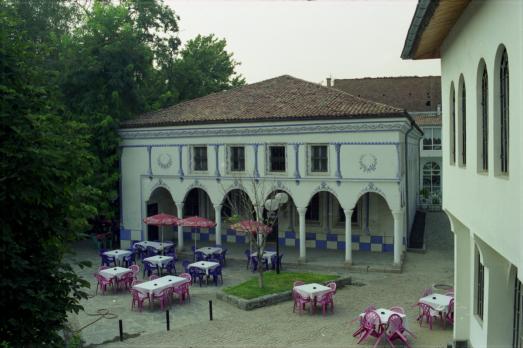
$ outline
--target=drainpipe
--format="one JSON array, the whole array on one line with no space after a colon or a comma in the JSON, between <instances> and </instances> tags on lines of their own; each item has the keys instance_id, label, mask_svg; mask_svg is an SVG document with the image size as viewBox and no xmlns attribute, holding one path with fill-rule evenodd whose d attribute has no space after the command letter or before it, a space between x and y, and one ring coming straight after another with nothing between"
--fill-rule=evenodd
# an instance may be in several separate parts
<instances>
[{"instance_id":1,"label":"drainpipe","mask_svg":"<svg viewBox=\"0 0 523 348\"><path fill-rule=\"evenodd\" d=\"M409 168L405 171L405 179L406 185L405 183L406 195L406 226L407 230L406 239L407 237L406 244L407 248L408 246L408 241L410 228L409 219L409 182L408 178ZM413 129L414 129L414 124L413 126L414 121L411 121L409 130L405 133L405 145L404 154L405 152L404 159L407 164L408 162L408 136Z\"/></svg>"}]
</instances>

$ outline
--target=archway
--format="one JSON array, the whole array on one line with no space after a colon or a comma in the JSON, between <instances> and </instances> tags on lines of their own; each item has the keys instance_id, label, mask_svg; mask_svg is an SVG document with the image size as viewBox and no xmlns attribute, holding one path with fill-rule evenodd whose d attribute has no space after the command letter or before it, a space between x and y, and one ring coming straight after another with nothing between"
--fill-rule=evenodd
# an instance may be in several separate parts
<instances>
[{"instance_id":1,"label":"archway","mask_svg":"<svg viewBox=\"0 0 523 348\"><path fill-rule=\"evenodd\" d=\"M211 220L215 220L215 211L211 200L207 192L201 188L192 188L185 194L183 213L185 217L197 216L206 218ZM212 240L216 236L214 231L212 229L202 228L202 229L194 227L192 228L186 227L183 232L184 240L193 240L196 247L196 241L202 241L206 242Z\"/></svg>"},{"instance_id":2,"label":"archway","mask_svg":"<svg viewBox=\"0 0 523 348\"><path fill-rule=\"evenodd\" d=\"M165 213L173 215L177 215L176 205L169 190L163 187L158 187L154 189L146 203L146 216L151 216L160 213ZM147 225L147 240L159 240L159 227L150 225ZM172 228L163 227L164 238L165 240L174 239L174 232Z\"/></svg>"},{"instance_id":3,"label":"archway","mask_svg":"<svg viewBox=\"0 0 523 348\"><path fill-rule=\"evenodd\" d=\"M263 213L264 219L269 221L273 227L273 232L267 236L267 242L274 243L283 235L284 243L285 245L285 236L287 235L291 236L296 235L295 229L298 223L298 213L292 196L287 192L283 190L275 190L267 195L266 199L274 199L278 193L285 193L289 200L284 204L280 206L275 215L271 217L269 212L265 209Z\"/></svg>"},{"instance_id":4,"label":"archway","mask_svg":"<svg viewBox=\"0 0 523 348\"><path fill-rule=\"evenodd\" d=\"M345 223L345 214L343 209L336 196L332 193L328 191L321 191L316 193L310 198L305 215L305 225L306 231L305 235L306 241L306 247L312 247L318 249L328 249L339 250L344 249Z\"/></svg>"},{"instance_id":5,"label":"archway","mask_svg":"<svg viewBox=\"0 0 523 348\"><path fill-rule=\"evenodd\" d=\"M256 211L248 194L244 190L240 189L234 189L227 192L224 197L222 203L222 219L227 222L232 216L241 220L256 220Z\"/></svg>"}]
</instances>

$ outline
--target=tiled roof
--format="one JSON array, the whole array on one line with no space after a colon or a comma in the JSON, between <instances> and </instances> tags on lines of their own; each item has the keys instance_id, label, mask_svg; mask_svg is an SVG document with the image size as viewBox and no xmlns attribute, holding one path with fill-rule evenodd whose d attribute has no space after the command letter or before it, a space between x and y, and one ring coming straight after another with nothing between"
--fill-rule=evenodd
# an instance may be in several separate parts
<instances>
[{"instance_id":1,"label":"tiled roof","mask_svg":"<svg viewBox=\"0 0 523 348\"><path fill-rule=\"evenodd\" d=\"M417 125L421 127L428 126L441 126L442 124L442 117L440 116L420 115L411 115Z\"/></svg>"},{"instance_id":2,"label":"tiled roof","mask_svg":"<svg viewBox=\"0 0 523 348\"><path fill-rule=\"evenodd\" d=\"M254 122L331 119L401 117L411 117L402 109L360 98L339 90L323 86L286 75L194 99L160 110L143 114L134 119L122 123L122 128L156 127L207 123Z\"/></svg>"},{"instance_id":3,"label":"tiled roof","mask_svg":"<svg viewBox=\"0 0 523 348\"><path fill-rule=\"evenodd\" d=\"M428 76L422 77L413 76L409 77L388 77L372 78L350 79L335 79L333 87L357 96L390 105L407 110L408 112L433 111L437 111L438 105L441 105L441 80L440 76Z\"/></svg>"}]
</instances>

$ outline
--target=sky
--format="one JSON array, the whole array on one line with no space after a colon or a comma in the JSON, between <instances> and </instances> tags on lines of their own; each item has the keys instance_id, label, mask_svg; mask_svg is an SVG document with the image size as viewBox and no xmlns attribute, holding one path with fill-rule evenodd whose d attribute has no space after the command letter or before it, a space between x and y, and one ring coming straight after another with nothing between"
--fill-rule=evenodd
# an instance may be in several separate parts
<instances>
[{"instance_id":1,"label":"sky","mask_svg":"<svg viewBox=\"0 0 523 348\"><path fill-rule=\"evenodd\" d=\"M404 61L400 57L404 42L417 2L409 0L365 1L336 1L330 0L302 1L298 0L278 1L273 0L259 1L236 1L164 0L173 8L180 18L180 38L183 43L199 34L207 35L213 33L227 41L227 49L241 65L236 69L246 78L247 84L286 74L317 83L325 83L325 79L395 76L413 76L440 75L440 60Z\"/></svg>"}]
</instances>

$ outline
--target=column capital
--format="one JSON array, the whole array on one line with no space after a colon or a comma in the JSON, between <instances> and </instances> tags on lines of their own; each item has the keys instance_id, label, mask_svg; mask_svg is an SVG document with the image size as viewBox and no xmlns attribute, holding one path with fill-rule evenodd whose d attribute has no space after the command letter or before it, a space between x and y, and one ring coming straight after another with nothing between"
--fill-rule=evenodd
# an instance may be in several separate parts
<instances>
[{"instance_id":1,"label":"column capital","mask_svg":"<svg viewBox=\"0 0 523 348\"><path fill-rule=\"evenodd\" d=\"M296 207L297 210L300 215L305 214L307 210L307 207Z\"/></svg>"},{"instance_id":2,"label":"column capital","mask_svg":"<svg viewBox=\"0 0 523 348\"><path fill-rule=\"evenodd\" d=\"M213 205L216 211L217 210L219 210L217 209L221 210L223 206L223 204L215 204Z\"/></svg>"},{"instance_id":3,"label":"column capital","mask_svg":"<svg viewBox=\"0 0 523 348\"><path fill-rule=\"evenodd\" d=\"M391 213L395 216L402 216L400 215L404 213L404 209L403 208L401 209L397 209L391 210Z\"/></svg>"},{"instance_id":4,"label":"column capital","mask_svg":"<svg viewBox=\"0 0 523 348\"><path fill-rule=\"evenodd\" d=\"M352 216L352 215L354 211L353 209L345 209L343 210L346 216Z\"/></svg>"},{"instance_id":5,"label":"column capital","mask_svg":"<svg viewBox=\"0 0 523 348\"><path fill-rule=\"evenodd\" d=\"M183 201L181 202L175 202L175 205L178 207L183 207L184 206L184 202Z\"/></svg>"}]
</instances>

